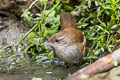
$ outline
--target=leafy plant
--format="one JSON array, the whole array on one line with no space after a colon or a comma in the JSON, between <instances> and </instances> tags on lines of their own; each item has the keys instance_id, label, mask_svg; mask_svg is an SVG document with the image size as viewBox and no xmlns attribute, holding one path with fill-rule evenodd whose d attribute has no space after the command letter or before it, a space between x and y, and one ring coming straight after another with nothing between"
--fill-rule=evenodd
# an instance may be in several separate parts
<instances>
[{"instance_id":1,"label":"leafy plant","mask_svg":"<svg viewBox=\"0 0 120 80\"><path fill-rule=\"evenodd\" d=\"M33 56L30 58L36 59L38 63L44 59L52 58L53 57L52 52L49 51L43 43L48 40L46 38L54 34L59 31L60 24L59 21L59 14L62 12L71 12L80 26L77 27L84 31L87 41L87 43L86 56L85 56L83 61L81 61L81 65L84 66L103 56L107 53L111 52L117 48L119 48L120 46L120 4L120 0L78 0L79 5L75 5L73 8L71 5L68 4L73 1L71 0L34 0L31 4L27 9L22 9L23 13L22 16L24 20L25 20L27 24L33 25L31 29L12 47L10 49L10 53L14 52L14 48L16 48L16 44L17 45L21 43L23 52L28 53L28 55ZM38 13L34 13L30 10L34 7L32 6L35 6L40 10L36 12ZM22 42L27 36L27 45L24 45L26 44ZM49 54L44 54L47 53Z\"/></svg>"},{"instance_id":2,"label":"leafy plant","mask_svg":"<svg viewBox=\"0 0 120 80\"><path fill-rule=\"evenodd\" d=\"M42 45L46 40L48 35L51 35L57 32L58 32L59 24L60 26L59 21L59 16L55 14L57 13L56 10L57 9L59 8L61 4L60 5L60 1L55 2L54 0L54 2L57 4L53 5L52 2L48 2L51 3L48 5L53 6L48 9L47 8L48 1L46 0L35 0L30 6L28 9L23 10L23 15L21 16L25 18L23 19L28 23L32 23L37 26L35 28L29 36L28 39L28 44L24 50L25 51L31 53L34 59L36 58L34 57L38 56L35 54L40 54L42 50L43 51L45 51L48 49L43 45ZM32 14L30 11L30 10L35 3L39 3L38 2L42 5L42 9L41 9L40 13ZM36 46L36 47L34 46L35 44Z\"/></svg>"},{"instance_id":3,"label":"leafy plant","mask_svg":"<svg viewBox=\"0 0 120 80\"><path fill-rule=\"evenodd\" d=\"M80 28L85 32L85 34L87 41L87 47L85 60L89 63L92 62L100 57L104 56L106 53L111 52L115 49L119 47L120 43L120 38L119 40L120 34L120 23L119 25L120 19L120 11L120 1L118 0L84 0L86 1L80 0L79 2L80 4L75 6L77 7L74 10L69 4L71 0L65 0L61 1L59 0L55 0L53 1L55 5L54 7L51 3L52 8L51 6L48 10L46 7L48 2L49 1L45 0L46 2L42 3L44 4L44 7L42 8L40 13L35 14L37 17L34 18L30 16L34 15L28 10L29 8L26 10L25 10L23 15L25 20L29 22L34 22L38 26L33 33L28 39L29 39L30 43L36 44L36 43L40 45L45 41L46 41L46 37L55 33L58 31L59 23L59 13L66 11L72 11L70 12L74 15L79 14L78 18L77 16L75 17L77 21L77 22L81 25L77 27ZM35 38L31 38L34 34ZM33 39L36 39L37 37L38 42Z\"/></svg>"},{"instance_id":4,"label":"leafy plant","mask_svg":"<svg viewBox=\"0 0 120 80\"><path fill-rule=\"evenodd\" d=\"M77 27L80 28L84 30L87 40L87 56L85 58L88 62L92 62L94 59L98 59L100 57L104 56L106 53L111 52L117 48L119 48L120 42L120 32L119 34L120 26L119 24L120 20L120 12L119 14L120 8L120 1L118 0L87 0L85 1L81 1L81 3L80 5L76 7L76 9L71 13L76 14L78 11L80 16L78 20L80 25L80 26Z\"/></svg>"}]
</instances>

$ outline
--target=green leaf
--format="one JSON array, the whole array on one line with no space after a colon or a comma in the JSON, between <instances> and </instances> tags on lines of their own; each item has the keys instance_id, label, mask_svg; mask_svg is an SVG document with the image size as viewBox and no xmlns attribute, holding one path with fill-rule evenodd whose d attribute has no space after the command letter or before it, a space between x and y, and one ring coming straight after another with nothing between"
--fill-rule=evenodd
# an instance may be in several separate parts
<instances>
[{"instance_id":1,"label":"green leaf","mask_svg":"<svg viewBox=\"0 0 120 80\"><path fill-rule=\"evenodd\" d=\"M87 24L89 23L83 23L79 26L77 27L80 28L84 28L89 25Z\"/></svg>"},{"instance_id":2,"label":"green leaf","mask_svg":"<svg viewBox=\"0 0 120 80\"><path fill-rule=\"evenodd\" d=\"M39 0L40 2L40 4L47 4L48 0Z\"/></svg>"},{"instance_id":3,"label":"green leaf","mask_svg":"<svg viewBox=\"0 0 120 80\"><path fill-rule=\"evenodd\" d=\"M97 17L101 16L101 11L99 11L101 10L97 11Z\"/></svg>"},{"instance_id":4,"label":"green leaf","mask_svg":"<svg viewBox=\"0 0 120 80\"><path fill-rule=\"evenodd\" d=\"M114 6L116 4L116 0L111 0L111 2Z\"/></svg>"},{"instance_id":5,"label":"green leaf","mask_svg":"<svg viewBox=\"0 0 120 80\"><path fill-rule=\"evenodd\" d=\"M34 42L35 38L36 38L36 34L35 33L31 33L28 38L28 42Z\"/></svg>"},{"instance_id":6,"label":"green leaf","mask_svg":"<svg viewBox=\"0 0 120 80\"><path fill-rule=\"evenodd\" d=\"M113 13L108 10L105 10L105 13L109 16L113 15L111 14Z\"/></svg>"},{"instance_id":7,"label":"green leaf","mask_svg":"<svg viewBox=\"0 0 120 80\"><path fill-rule=\"evenodd\" d=\"M104 27L106 27L106 24L103 22L102 21L100 25Z\"/></svg>"},{"instance_id":8,"label":"green leaf","mask_svg":"<svg viewBox=\"0 0 120 80\"><path fill-rule=\"evenodd\" d=\"M98 59L98 56L93 55L88 57L91 59Z\"/></svg>"},{"instance_id":9,"label":"green leaf","mask_svg":"<svg viewBox=\"0 0 120 80\"><path fill-rule=\"evenodd\" d=\"M98 2L96 1L95 0L95 5L98 6Z\"/></svg>"},{"instance_id":10,"label":"green leaf","mask_svg":"<svg viewBox=\"0 0 120 80\"><path fill-rule=\"evenodd\" d=\"M119 26L116 24L112 26L111 29L115 29Z\"/></svg>"},{"instance_id":11,"label":"green leaf","mask_svg":"<svg viewBox=\"0 0 120 80\"><path fill-rule=\"evenodd\" d=\"M100 49L99 49L95 51L94 55L99 55L101 51Z\"/></svg>"},{"instance_id":12,"label":"green leaf","mask_svg":"<svg viewBox=\"0 0 120 80\"><path fill-rule=\"evenodd\" d=\"M96 25L96 27L97 27L103 31L104 30L102 26Z\"/></svg>"},{"instance_id":13,"label":"green leaf","mask_svg":"<svg viewBox=\"0 0 120 80\"><path fill-rule=\"evenodd\" d=\"M52 35L56 33L58 31L56 30L49 30L47 31L49 35Z\"/></svg>"},{"instance_id":14,"label":"green leaf","mask_svg":"<svg viewBox=\"0 0 120 80\"><path fill-rule=\"evenodd\" d=\"M104 52L106 50L103 48L101 48L101 51Z\"/></svg>"},{"instance_id":15,"label":"green leaf","mask_svg":"<svg viewBox=\"0 0 120 80\"><path fill-rule=\"evenodd\" d=\"M73 8L70 6L66 4L63 4L63 6L66 10L71 11L73 11Z\"/></svg>"},{"instance_id":16,"label":"green leaf","mask_svg":"<svg viewBox=\"0 0 120 80\"><path fill-rule=\"evenodd\" d=\"M69 3L71 1L69 0L62 0L63 3Z\"/></svg>"},{"instance_id":17,"label":"green leaf","mask_svg":"<svg viewBox=\"0 0 120 80\"><path fill-rule=\"evenodd\" d=\"M53 52L49 52L51 53L48 53L47 57L50 59L53 58Z\"/></svg>"},{"instance_id":18,"label":"green leaf","mask_svg":"<svg viewBox=\"0 0 120 80\"><path fill-rule=\"evenodd\" d=\"M62 9L62 3L58 5L55 9L56 10L56 14L58 14L62 11L61 7Z\"/></svg>"},{"instance_id":19,"label":"green leaf","mask_svg":"<svg viewBox=\"0 0 120 80\"><path fill-rule=\"evenodd\" d=\"M90 9L91 5L91 0L88 0L88 6Z\"/></svg>"},{"instance_id":20,"label":"green leaf","mask_svg":"<svg viewBox=\"0 0 120 80\"><path fill-rule=\"evenodd\" d=\"M112 5L106 5L102 8L107 9L112 9L111 6Z\"/></svg>"},{"instance_id":21,"label":"green leaf","mask_svg":"<svg viewBox=\"0 0 120 80\"><path fill-rule=\"evenodd\" d=\"M54 9L48 16L49 17L54 17L56 12L55 11Z\"/></svg>"},{"instance_id":22,"label":"green leaf","mask_svg":"<svg viewBox=\"0 0 120 80\"><path fill-rule=\"evenodd\" d=\"M53 25L48 29L51 30L58 30L59 26L59 24L55 24L57 25Z\"/></svg>"},{"instance_id":23,"label":"green leaf","mask_svg":"<svg viewBox=\"0 0 120 80\"><path fill-rule=\"evenodd\" d=\"M31 22L33 22L31 20L32 16L31 12L27 10L24 10L22 15L21 18L22 16L25 20L26 21L30 23Z\"/></svg>"},{"instance_id":24,"label":"green leaf","mask_svg":"<svg viewBox=\"0 0 120 80\"><path fill-rule=\"evenodd\" d=\"M44 43L44 41L42 37L40 40L39 38L39 43L42 44Z\"/></svg>"},{"instance_id":25,"label":"green leaf","mask_svg":"<svg viewBox=\"0 0 120 80\"><path fill-rule=\"evenodd\" d=\"M42 50L46 51L48 49L43 45L41 45Z\"/></svg>"},{"instance_id":26,"label":"green leaf","mask_svg":"<svg viewBox=\"0 0 120 80\"><path fill-rule=\"evenodd\" d=\"M52 11L50 10L46 10L41 12L43 13L41 14L44 14L46 16Z\"/></svg>"},{"instance_id":27,"label":"green leaf","mask_svg":"<svg viewBox=\"0 0 120 80\"><path fill-rule=\"evenodd\" d=\"M112 0L106 0L106 2L104 3L108 4L109 3L110 5L111 1Z\"/></svg>"}]
</instances>

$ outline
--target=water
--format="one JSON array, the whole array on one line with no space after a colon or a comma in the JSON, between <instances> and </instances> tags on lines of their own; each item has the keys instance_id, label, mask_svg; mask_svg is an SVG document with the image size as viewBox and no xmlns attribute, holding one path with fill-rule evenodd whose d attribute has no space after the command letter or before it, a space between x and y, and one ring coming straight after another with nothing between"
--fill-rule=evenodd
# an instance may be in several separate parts
<instances>
[{"instance_id":1,"label":"water","mask_svg":"<svg viewBox=\"0 0 120 80\"><path fill-rule=\"evenodd\" d=\"M70 74L76 71L77 71L78 68L74 67L66 68L64 66L60 67L55 65L43 64L28 63L23 65L22 66L15 69L8 71L10 72L6 71L1 71L0 74L0 80L31 80L35 79L36 80L36 77L38 80L42 79L40 80L62 80L66 77L68 76L68 72Z\"/></svg>"}]
</instances>

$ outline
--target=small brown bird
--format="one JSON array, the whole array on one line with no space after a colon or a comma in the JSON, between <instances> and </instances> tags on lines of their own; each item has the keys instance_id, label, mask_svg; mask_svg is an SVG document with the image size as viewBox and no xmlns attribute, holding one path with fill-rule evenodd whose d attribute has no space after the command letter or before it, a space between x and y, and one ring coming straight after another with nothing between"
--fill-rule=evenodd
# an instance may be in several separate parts
<instances>
[{"instance_id":1,"label":"small brown bird","mask_svg":"<svg viewBox=\"0 0 120 80\"><path fill-rule=\"evenodd\" d=\"M83 56L85 52L85 47L86 41L85 37L83 33L80 29L77 29L75 21L73 17L70 13L61 13L60 16L60 22L62 30L62 31L59 32L51 36L48 40L48 44L50 44L54 50L54 54L55 56L69 64L72 64L79 61Z\"/></svg>"}]
</instances>

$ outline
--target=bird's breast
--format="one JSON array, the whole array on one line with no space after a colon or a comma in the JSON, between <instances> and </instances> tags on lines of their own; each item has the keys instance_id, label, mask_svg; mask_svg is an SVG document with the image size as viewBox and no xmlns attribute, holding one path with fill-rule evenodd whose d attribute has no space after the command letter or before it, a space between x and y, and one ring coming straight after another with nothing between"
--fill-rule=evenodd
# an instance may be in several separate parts
<instances>
[{"instance_id":1,"label":"bird's breast","mask_svg":"<svg viewBox=\"0 0 120 80\"><path fill-rule=\"evenodd\" d=\"M67 63L75 63L73 62L80 59L80 54L78 50L77 51L77 46L73 44L74 45L68 45L70 46L65 45L59 46L54 47L55 53L55 54L59 59L63 60Z\"/></svg>"}]
</instances>

